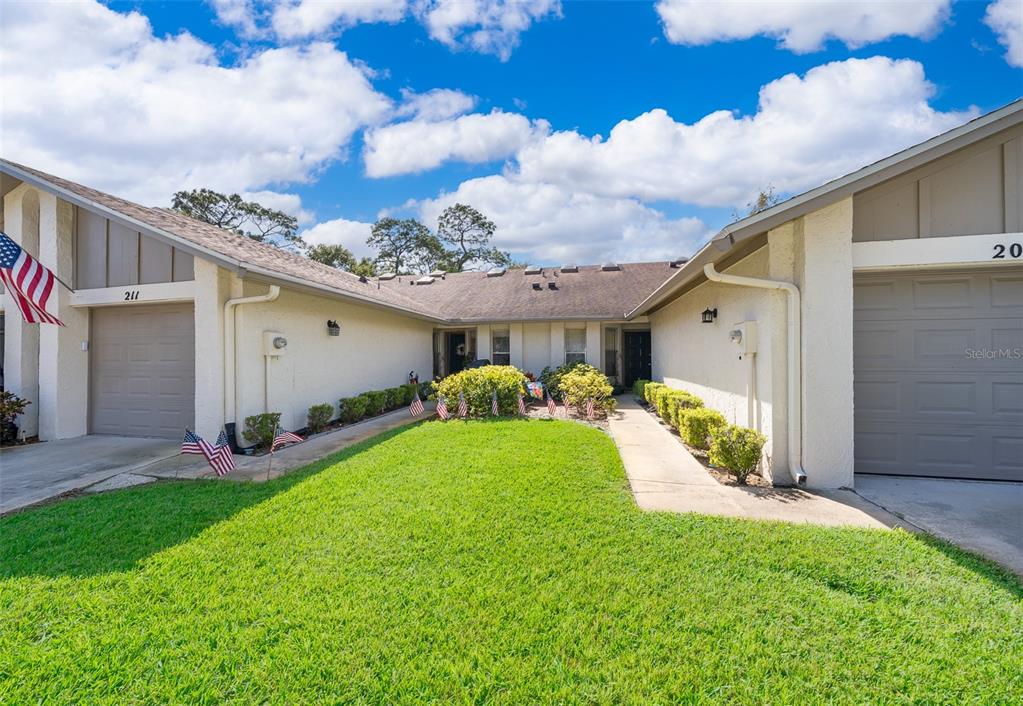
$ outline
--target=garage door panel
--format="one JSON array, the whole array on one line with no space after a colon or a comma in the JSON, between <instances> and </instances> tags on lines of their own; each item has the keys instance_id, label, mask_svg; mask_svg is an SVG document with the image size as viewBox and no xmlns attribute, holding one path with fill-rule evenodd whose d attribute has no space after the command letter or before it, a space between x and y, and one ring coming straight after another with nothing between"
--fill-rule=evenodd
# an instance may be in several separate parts
<instances>
[{"instance_id":1,"label":"garage door panel","mask_svg":"<svg viewBox=\"0 0 1023 706\"><path fill-rule=\"evenodd\" d=\"M94 433L173 438L180 437L186 427L192 427L194 418L194 319L192 305L160 305L122 308L96 309L92 311L92 334L94 354L91 359L90 430Z\"/></svg>"},{"instance_id":2,"label":"garage door panel","mask_svg":"<svg viewBox=\"0 0 1023 706\"><path fill-rule=\"evenodd\" d=\"M908 273L857 276L855 281L854 354L855 453L857 471L917 475L1023 480L1023 360L984 351L1023 349L1023 274L1015 270L998 272ZM894 296L895 301L885 303L883 296Z\"/></svg>"}]
</instances>

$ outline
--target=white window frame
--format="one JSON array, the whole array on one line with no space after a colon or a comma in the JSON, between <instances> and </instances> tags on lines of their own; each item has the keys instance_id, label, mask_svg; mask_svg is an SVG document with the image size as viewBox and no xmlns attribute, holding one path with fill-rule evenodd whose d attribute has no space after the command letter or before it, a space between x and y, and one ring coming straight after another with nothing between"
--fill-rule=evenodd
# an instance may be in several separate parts
<instances>
[{"instance_id":1,"label":"white window frame","mask_svg":"<svg viewBox=\"0 0 1023 706\"><path fill-rule=\"evenodd\" d=\"M510 328L503 328L491 327L491 351L490 359L493 365L510 365ZM499 349L497 344L498 338L503 338L507 347L503 350Z\"/></svg>"},{"instance_id":2,"label":"white window frame","mask_svg":"<svg viewBox=\"0 0 1023 706\"><path fill-rule=\"evenodd\" d=\"M585 327L579 328L566 326L564 333L565 355L565 364L576 362L586 362L586 352L587 332ZM581 334L580 342L570 345L570 333ZM581 345L581 348L577 346Z\"/></svg>"}]
</instances>

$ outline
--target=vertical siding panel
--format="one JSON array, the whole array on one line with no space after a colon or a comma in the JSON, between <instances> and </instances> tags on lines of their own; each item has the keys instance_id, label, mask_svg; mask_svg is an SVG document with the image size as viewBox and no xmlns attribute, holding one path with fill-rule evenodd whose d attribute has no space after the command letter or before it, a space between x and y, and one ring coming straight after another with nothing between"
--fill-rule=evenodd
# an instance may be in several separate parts
<instances>
[{"instance_id":1,"label":"vertical siding panel","mask_svg":"<svg viewBox=\"0 0 1023 706\"><path fill-rule=\"evenodd\" d=\"M173 255L173 248L169 245L150 237L142 236L140 242L139 262L140 266L139 282L143 284L168 282L172 281Z\"/></svg>"}]
</instances>

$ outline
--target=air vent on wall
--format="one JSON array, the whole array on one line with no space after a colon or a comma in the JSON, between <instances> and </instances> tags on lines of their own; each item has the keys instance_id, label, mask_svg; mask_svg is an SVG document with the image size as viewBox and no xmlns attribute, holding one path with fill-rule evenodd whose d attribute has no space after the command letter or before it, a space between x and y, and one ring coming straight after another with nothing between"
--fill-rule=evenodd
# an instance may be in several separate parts
<instances>
[{"instance_id":1,"label":"air vent on wall","mask_svg":"<svg viewBox=\"0 0 1023 706\"><path fill-rule=\"evenodd\" d=\"M543 270L541 267L535 266L527 266L524 271L524 275L538 275L542 274Z\"/></svg>"},{"instance_id":2,"label":"air vent on wall","mask_svg":"<svg viewBox=\"0 0 1023 706\"><path fill-rule=\"evenodd\" d=\"M622 268L616 263L605 263L601 265L601 271L618 271Z\"/></svg>"},{"instance_id":3,"label":"air vent on wall","mask_svg":"<svg viewBox=\"0 0 1023 706\"><path fill-rule=\"evenodd\" d=\"M578 273L578 266L574 264L566 264L561 267L561 273Z\"/></svg>"},{"instance_id":4,"label":"air vent on wall","mask_svg":"<svg viewBox=\"0 0 1023 706\"><path fill-rule=\"evenodd\" d=\"M499 277L505 274L507 268L500 267L496 267L487 271L486 276L489 277Z\"/></svg>"}]
</instances>

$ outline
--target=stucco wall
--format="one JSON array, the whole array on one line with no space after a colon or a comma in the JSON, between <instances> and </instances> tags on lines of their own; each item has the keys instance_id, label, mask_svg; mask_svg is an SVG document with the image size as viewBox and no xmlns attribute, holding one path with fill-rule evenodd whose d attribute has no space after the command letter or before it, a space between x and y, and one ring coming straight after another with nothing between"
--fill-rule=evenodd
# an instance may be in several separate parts
<instances>
[{"instance_id":1,"label":"stucco wall","mask_svg":"<svg viewBox=\"0 0 1023 706\"><path fill-rule=\"evenodd\" d=\"M282 413L282 424L291 429L305 426L308 406L326 402L336 406L339 398L403 384L410 370L416 370L426 380L432 369L432 324L377 309L282 289L277 301L243 306L237 310L237 384L239 404L237 419L240 429L245 416L264 412L264 376L263 331L276 331L289 339L285 354L271 359L269 368L268 408ZM340 337L328 337L326 325L327 319L336 320L341 326ZM265 293L266 285L246 284L244 296Z\"/></svg>"}]
</instances>

